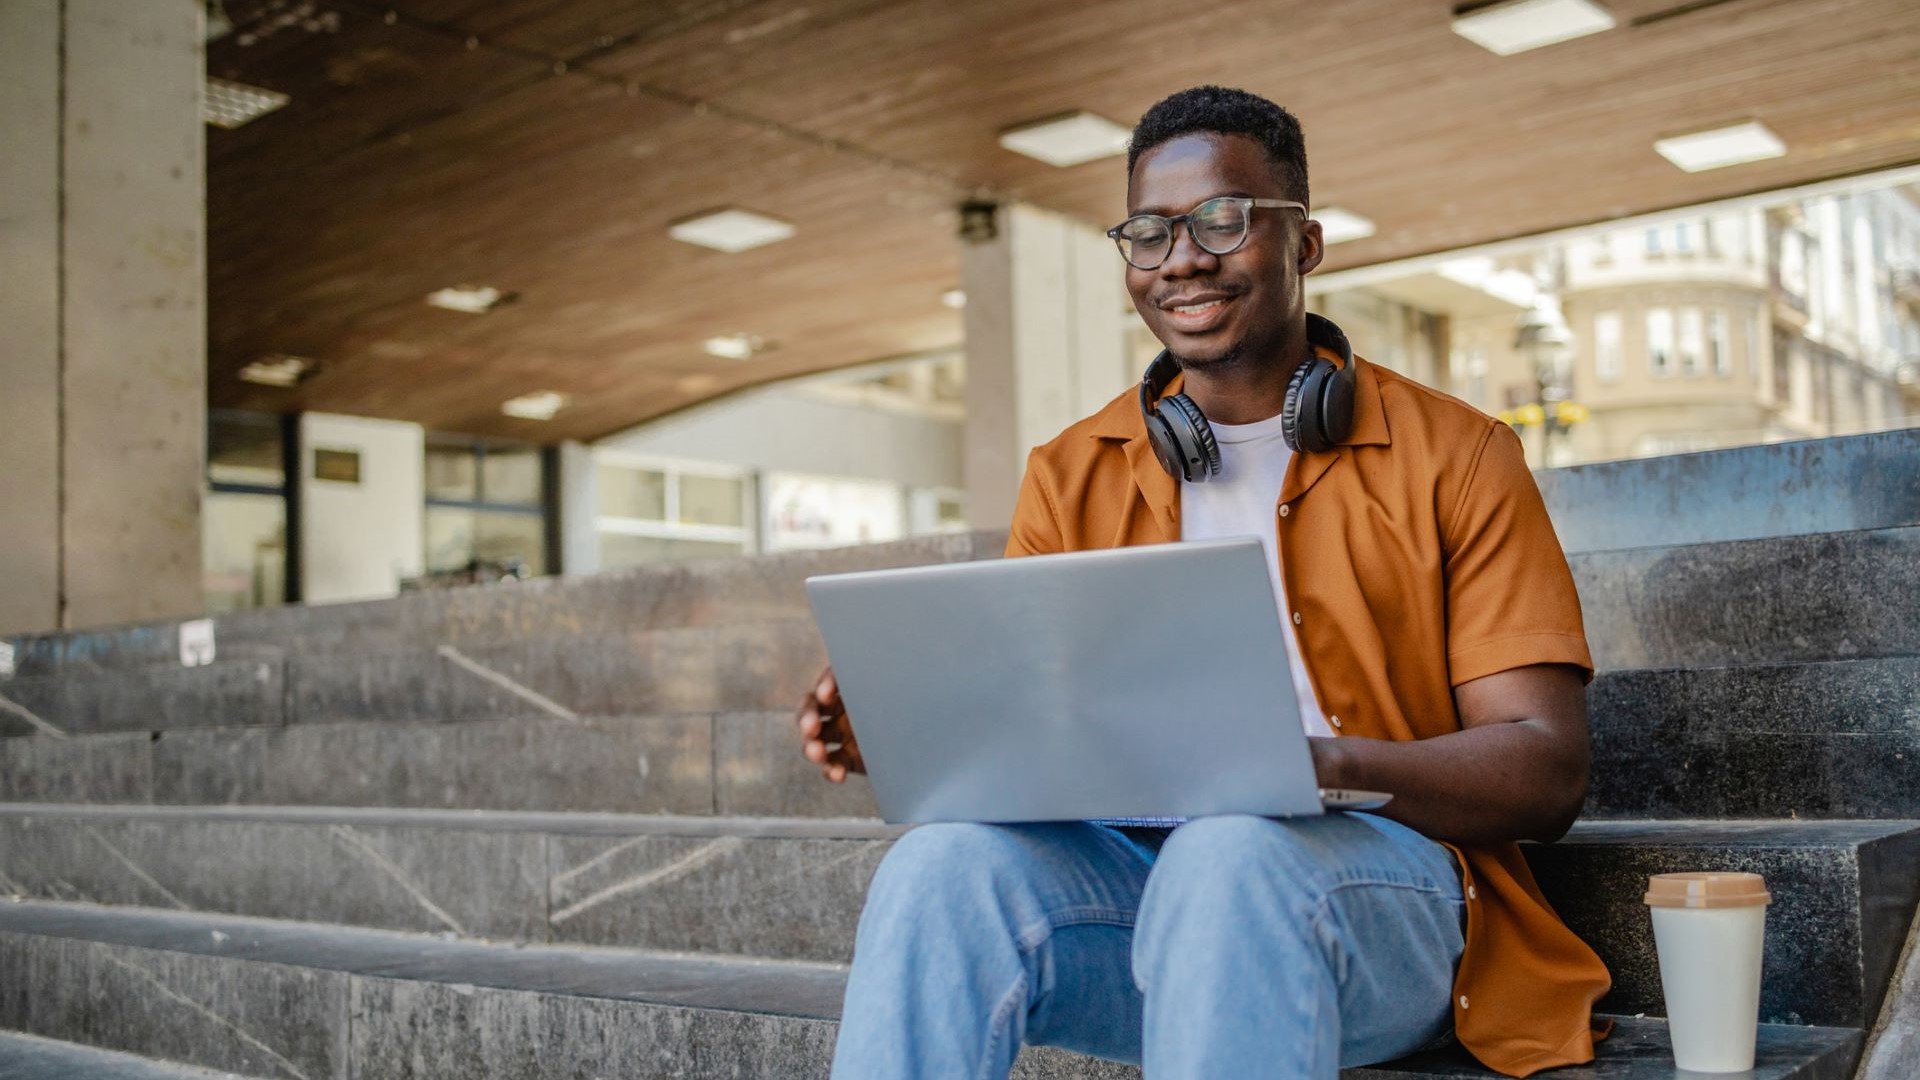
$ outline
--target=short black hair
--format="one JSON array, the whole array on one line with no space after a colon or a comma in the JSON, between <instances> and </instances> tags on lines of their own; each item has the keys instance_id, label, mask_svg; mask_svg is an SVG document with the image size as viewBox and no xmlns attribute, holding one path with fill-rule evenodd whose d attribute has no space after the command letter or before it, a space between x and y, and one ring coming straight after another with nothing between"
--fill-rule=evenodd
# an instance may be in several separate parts
<instances>
[{"instance_id":1,"label":"short black hair","mask_svg":"<svg viewBox=\"0 0 1920 1080\"><path fill-rule=\"evenodd\" d=\"M1276 177L1290 198L1310 203L1304 136L1298 120L1286 109L1269 100L1244 90L1205 84L1174 93L1153 105L1140 119L1130 138L1127 162L1129 179L1141 154L1178 137L1194 133L1250 136L1263 147L1272 163Z\"/></svg>"}]
</instances>

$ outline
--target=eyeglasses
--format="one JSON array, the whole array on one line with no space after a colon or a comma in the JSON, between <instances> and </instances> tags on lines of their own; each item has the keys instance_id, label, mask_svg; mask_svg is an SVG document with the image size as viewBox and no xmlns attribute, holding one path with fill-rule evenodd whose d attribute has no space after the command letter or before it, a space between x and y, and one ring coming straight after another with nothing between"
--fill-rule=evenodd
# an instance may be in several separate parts
<instances>
[{"instance_id":1,"label":"eyeglasses","mask_svg":"<svg viewBox=\"0 0 1920 1080\"><path fill-rule=\"evenodd\" d=\"M1252 208L1293 208L1305 215L1308 209L1303 203L1285 200L1222 196L1204 202L1186 214L1170 217L1152 214L1135 215L1106 232L1130 265L1141 270L1156 270L1170 255L1174 246L1174 226L1184 222L1194 242L1202 249L1214 255L1226 255L1242 247L1249 234Z\"/></svg>"}]
</instances>

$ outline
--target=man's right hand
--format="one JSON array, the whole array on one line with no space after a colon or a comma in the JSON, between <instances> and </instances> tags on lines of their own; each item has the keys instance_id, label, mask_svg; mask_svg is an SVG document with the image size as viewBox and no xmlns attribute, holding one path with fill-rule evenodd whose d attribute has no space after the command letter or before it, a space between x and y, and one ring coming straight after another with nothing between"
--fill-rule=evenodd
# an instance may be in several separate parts
<instances>
[{"instance_id":1,"label":"man's right hand","mask_svg":"<svg viewBox=\"0 0 1920 1080\"><path fill-rule=\"evenodd\" d=\"M795 718L802 741L802 754L811 762L821 767L826 780L842 783L850 772L862 773L866 771L832 668L828 666L804 700Z\"/></svg>"}]
</instances>

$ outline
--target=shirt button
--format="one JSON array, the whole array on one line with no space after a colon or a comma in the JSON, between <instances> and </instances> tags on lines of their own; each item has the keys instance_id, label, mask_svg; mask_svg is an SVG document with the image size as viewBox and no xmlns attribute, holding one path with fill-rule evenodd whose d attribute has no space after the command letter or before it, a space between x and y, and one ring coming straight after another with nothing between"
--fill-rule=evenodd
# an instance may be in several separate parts
<instances>
[{"instance_id":1,"label":"shirt button","mask_svg":"<svg viewBox=\"0 0 1920 1080\"><path fill-rule=\"evenodd\" d=\"M1475 887L1470 885L1467 889L1467 899L1472 900L1477 899L1477 891Z\"/></svg>"},{"instance_id":2,"label":"shirt button","mask_svg":"<svg viewBox=\"0 0 1920 1080\"><path fill-rule=\"evenodd\" d=\"M1300 625L1302 622L1302 616L1298 611L1292 612L1292 620L1295 625Z\"/></svg>"},{"instance_id":3,"label":"shirt button","mask_svg":"<svg viewBox=\"0 0 1920 1080\"><path fill-rule=\"evenodd\" d=\"M1463 1010L1468 1009L1468 999L1465 995L1461 995L1458 1000L1459 1007Z\"/></svg>"},{"instance_id":4,"label":"shirt button","mask_svg":"<svg viewBox=\"0 0 1920 1080\"><path fill-rule=\"evenodd\" d=\"M1280 517L1284 518L1288 516L1290 512L1290 507L1286 504L1281 504L1278 511Z\"/></svg>"},{"instance_id":5,"label":"shirt button","mask_svg":"<svg viewBox=\"0 0 1920 1080\"><path fill-rule=\"evenodd\" d=\"M1336 728L1340 728L1342 726L1342 722L1336 714L1329 717L1330 724Z\"/></svg>"}]
</instances>

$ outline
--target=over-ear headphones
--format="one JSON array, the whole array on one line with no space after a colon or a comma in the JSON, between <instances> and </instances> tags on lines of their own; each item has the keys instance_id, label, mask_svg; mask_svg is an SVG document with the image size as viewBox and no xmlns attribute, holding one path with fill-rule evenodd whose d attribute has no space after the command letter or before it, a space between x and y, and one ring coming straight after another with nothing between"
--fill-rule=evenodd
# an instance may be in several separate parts
<instances>
[{"instance_id":1,"label":"over-ear headphones","mask_svg":"<svg viewBox=\"0 0 1920 1080\"><path fill-rule=\"evenodd\" d=\"M1283 404L1282 434L1288 446L1296 452L1315 453L1328 451L1347 437L1352 427L1355 376L1352 349L1343 331L1331 321L1314 313L1306 314L1308 344L1328 348L1342 359L1338 366L1315 353L1299 364L1290 381ZM1140 406L1154 454L1169 475L1188 482L1202 482L1218 475L1221 467L1218 442L1204 414L1185 393L1160 399L1160 395L1181 368L1165 349L1148 366L1139 388Z\"/></svg>"}]
</instances>

